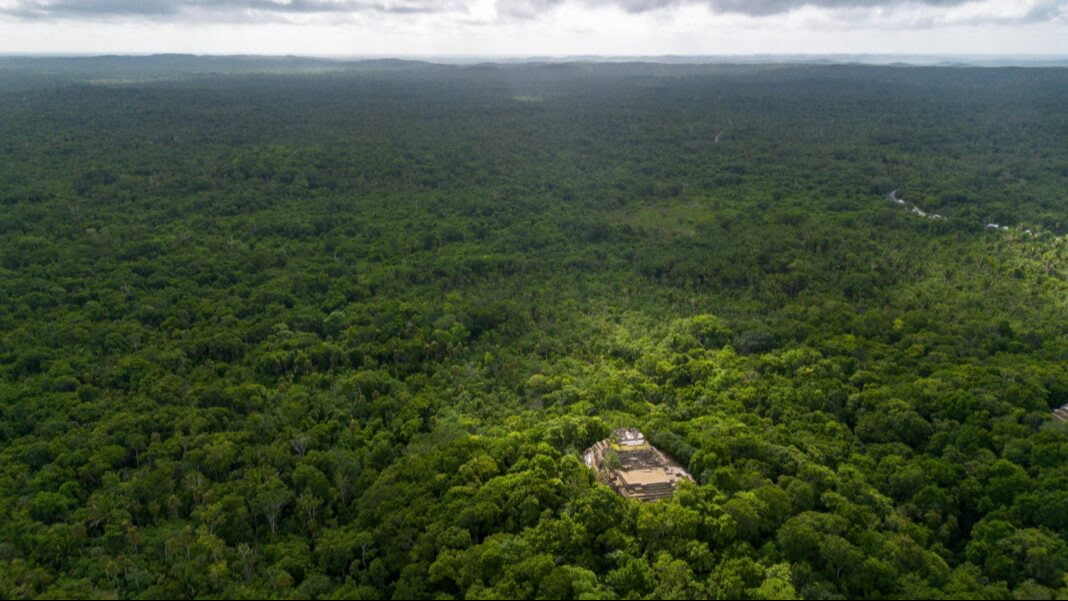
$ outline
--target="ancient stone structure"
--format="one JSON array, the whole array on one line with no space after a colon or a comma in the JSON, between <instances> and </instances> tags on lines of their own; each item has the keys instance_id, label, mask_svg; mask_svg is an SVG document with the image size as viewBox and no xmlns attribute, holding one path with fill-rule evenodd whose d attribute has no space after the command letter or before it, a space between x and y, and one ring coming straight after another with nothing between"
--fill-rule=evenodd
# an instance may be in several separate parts
<instances>
[{"instance_id":1,"label":"ancient stone structure","mask_svg":"<svg viewBox=\"0 0 1068 601\"><path fill-rule=\"evenodd\" d=\"M635 428L621 428L614 431L611 437L596 443L584 452L583 457L587 466L598 471L598 477L623 496L644 501L652 501L671 496L682 479L693 480L692 476L682 467L663 453L646 442L643 434Z\"/></svg>"},{"instance_id":2,"label":"ancient stone structure","mask_svg":"<svg viewBox=\"0 0 1068 601\"><path fill-rule=\"evenodd\" d=\"M1068 403L1052 411L1054 417L1062 421L1068 421Z\"/></svg>"}]
</instances>

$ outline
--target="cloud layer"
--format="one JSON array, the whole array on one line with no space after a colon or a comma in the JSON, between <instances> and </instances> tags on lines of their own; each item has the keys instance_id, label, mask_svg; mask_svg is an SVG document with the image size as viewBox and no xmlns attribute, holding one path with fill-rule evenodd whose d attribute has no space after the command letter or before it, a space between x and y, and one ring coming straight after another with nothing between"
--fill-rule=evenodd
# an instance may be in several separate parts
<instances>
[{"instance_id":1,"label":"cloud layer","mask_svg":"<svg viewBox=\"0 0 1068 601\"><path fill-rule=\"evenodd\" d=\"M988 0L6 0L0 0L0 15L26 20L93 20L134 17L158 20L177 20L188 19L230 22L274 17L283 18L305 15L333 16L366 14L480 16L484 21L487 10L496 19L536 19L568 7L616 9L631 15L691 7L705 8L716 14L768 17L811 8L846 14L861 12L882 14L921 9L933 14L952 9L968 10L969 6L999 4ZM1059 20L1068 15L1068 0L1012 0L999 3L1016 6L989 15L993 20L1027 22Z\"/></svg>"},{"instance_id":2,"label":"cloud layer","mask_svg":"<svg viewBox=\"0 0 1068 601\"><path fill-rule=\"evenodd\" d=\"M1068 0L0 0L0 53L129 53L186 52L206 54L298 54L348 56L570 56L595 54L621 56L653 55L828 54L1021 54L1068 55Z\"/></svg>"},{"instance_id":3,"label":"cloud layer","mask_svg":"<svg viewBox=\"0 0 1068 601\"><path fill-rule=\"evenodd\" d=\"M4 14L28 19L87 18L138 16L156 18L168 18L216 13L239 16L260 13L272 13L281 15L379 12L402 14L448 12L465 9L464 1L412 0L16 0L0 6Z\"/></svg>"}]
</instances>

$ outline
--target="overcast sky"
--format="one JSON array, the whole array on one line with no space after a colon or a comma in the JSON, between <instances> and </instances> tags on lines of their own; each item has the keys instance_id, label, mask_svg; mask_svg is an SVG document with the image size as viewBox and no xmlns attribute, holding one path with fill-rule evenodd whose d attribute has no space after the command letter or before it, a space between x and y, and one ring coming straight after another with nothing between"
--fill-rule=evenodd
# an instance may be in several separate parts
<instances>
[{"instance_id":1,"label":"overcast sky","mask_svg":"<svg viewBox=\"0 0 1068 601\"><path fill-rule=\"evenodd\" d=\"M755 54L768 53L1068 54L1068 0L0 0L0 53L152 53L157 52L289 54L348 56L421 56L444 55L510 56L571 55Z\"/></svg>"}]
</instances>

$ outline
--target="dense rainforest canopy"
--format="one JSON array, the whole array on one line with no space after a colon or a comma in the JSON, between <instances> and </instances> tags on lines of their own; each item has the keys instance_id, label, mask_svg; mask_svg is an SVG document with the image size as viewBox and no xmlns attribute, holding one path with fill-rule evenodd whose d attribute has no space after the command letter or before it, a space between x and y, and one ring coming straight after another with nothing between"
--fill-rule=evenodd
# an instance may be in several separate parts
<instances>
[{"instance_id":1,"label":"dense rainforest canopy","mask_svg":"<svg viewBox=\"0 0 1068 601\"><path fill-rule=\"evenodd\" d=\"M849 598L1066 598L1068 587L1068 427L1050 416L1068 394L1068 69L560 64L446 66L412 63L156 57L136 59L0 59L0 596L4 598ZM669 500L644 504L617 496L582 464L579 451L621 426L637 427L695 475Z\"/></svg>"}]
</instances>

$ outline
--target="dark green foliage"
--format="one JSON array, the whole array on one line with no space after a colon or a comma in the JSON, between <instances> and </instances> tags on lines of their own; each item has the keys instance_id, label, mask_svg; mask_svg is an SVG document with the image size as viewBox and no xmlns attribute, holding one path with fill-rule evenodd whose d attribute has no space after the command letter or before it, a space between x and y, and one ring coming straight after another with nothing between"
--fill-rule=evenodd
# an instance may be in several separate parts
<instances>
[{"instance_id":1,"label":"dark green foliage","mask_svg":"<svg viewBox=\"0 0 1068 601\"><path fill-rule=\"evenodd\" d=\"M371 61L311 74L319 62L160 57L141 59L3 59L0 67L0 597L295 598L1051 598L1068 595L1068 430L1049 410L1068 402L1068 178L1068 72L1058 69L939 69L795 66L531 65L454 67ZM696 476L670 499L645 506L622 498L597 481L578 453L619 426L637 426ZM944 222L912 215L883 196L894 190Z\"/></svg>"}]
</instances>

